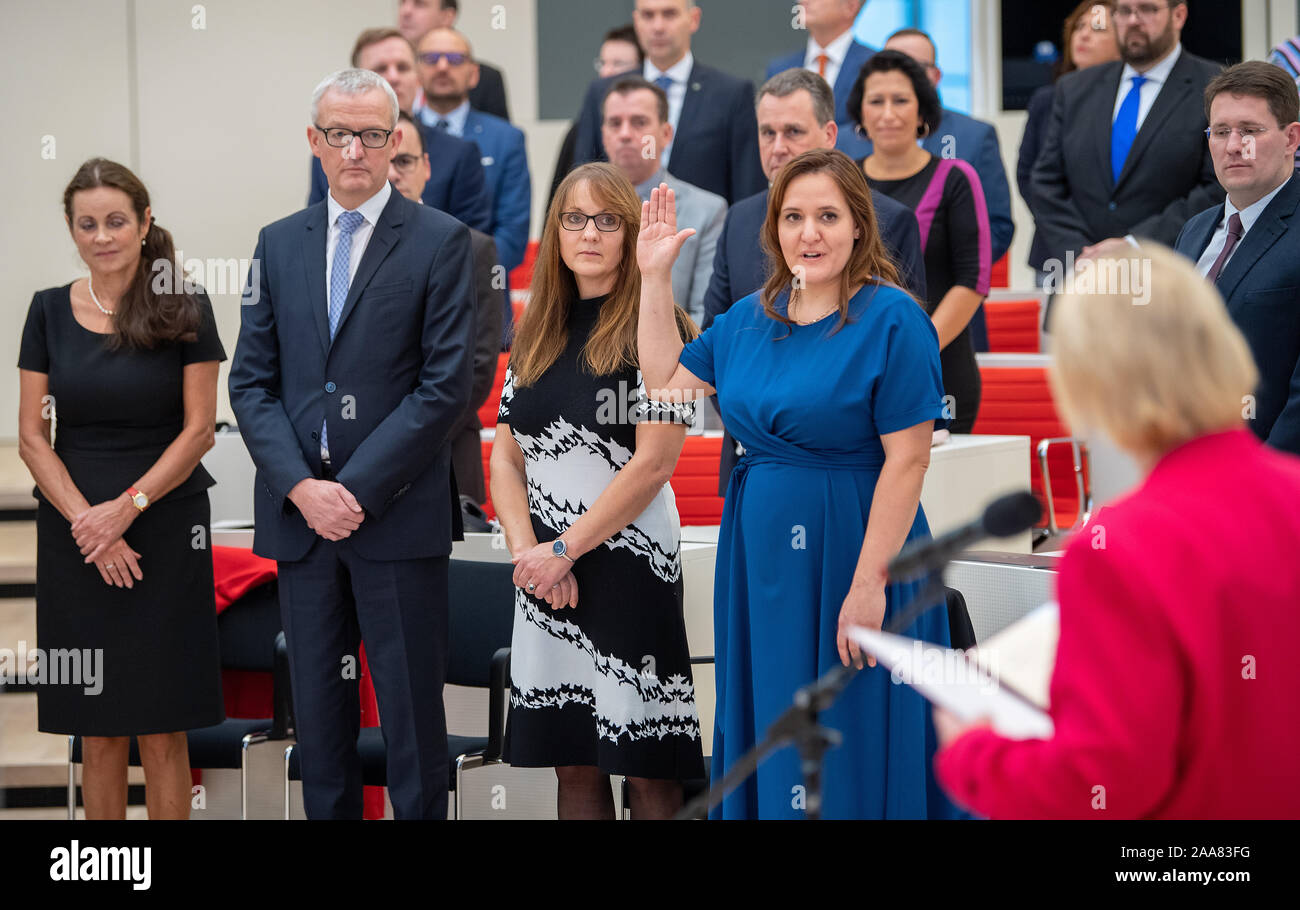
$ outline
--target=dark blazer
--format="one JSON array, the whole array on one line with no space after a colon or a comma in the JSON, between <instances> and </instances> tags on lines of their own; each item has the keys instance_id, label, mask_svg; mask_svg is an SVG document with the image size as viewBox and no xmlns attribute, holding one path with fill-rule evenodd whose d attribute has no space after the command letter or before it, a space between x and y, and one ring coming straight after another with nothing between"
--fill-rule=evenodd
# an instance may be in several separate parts
<instances>
[{"instance_id":1,"label":"dark blazer","mask_svg":"<svg viewBox=\"0 0 1300 910\"><path fill-rule=\"evenodd\" d=\"M760 236L767 211L769 192L765 191L735 204L728 212L715 252L713 274L704 302L705 312L702 329L708 330L715 318L737 301L759 290L767 279L766 258L761 249ZM886 248L897 264L907 290L920 300L926 297L925 270L917 219L909 208L872 189L871 194L879 229ZM720 461L719 496L724 496L731 472L738 460L734 441L728 433L724 439Z\"/></svg>"},{"instance_id":2,"label":"dark blazer","mask_svg":"<svg viewBox=\"0 0 1300 910\"><path fill-rule=\"evenodd\" d=\"M1119 60L1066 74L1057 82L1046 139L1031 176L1037 228L1043 236L1046 256L1065 262L1067 251L1076 254L1085 246L1129 234L1171 245L1191 215L1223 202L1224 192L1216 179L1204 131L1207 125L1203 100L1204 88L1222 68L1183 49L1138 133L1118 182L1113 179L1110 161L1112 116L1124 65ZM1043 268L1043 261L1030 261L1035 268Z\"/></svg>"},{"instance_id":3,"label":"dark blazer","mask_svg":"<svg viewBox=\"0 0 1300 910\"><path fill-rule=\"evenodd\" d=\"M876 53L874 49L855 40L850 43L832 90L835 103L835 119L842 129L852 129L853 124L847 110L847 100L853 85L863 65ZM776 59L769 63L765 76L766 80L788 69L803 68L807 51L806 43L804 49Z\"/></svg>"},{"instance_id":4,"label":"dark blazer","mask_svg":"<svg viewBox=\"0 0 1300 910\"><path fill-rule=\"evenodd\" d=\"M510 120L503 74L498 68L479 61L480 77L478 85L469 91L469 100L472 107L476 109L508 121Z\"/></svg>"},{"instance_id":5,"label":"dark blazer","mask_svg":"<svg viewBox=\"0 0 1300 910\"><path fill-rule=\"evenodd\" d=\"M476 311L477 315L475 347L473 357L473 383L468 407L451 431L452 460L459 492L468 496L481 505L487 498L482 465L482 455L479 432L483 428L477 412L490 394L495 379L500 349L504 309L502 299L508 300L508 292L496 280L499 260L492 236L476 231L471 231L474 267Z\"/></svg>"},{"instance_id":6,"label":"dark blazer","mask_svg":"<svg viewBox=\"0 0 1300 910\"><path fill-rule=\"evenodd\" d=\"M993 125L952 110L944 109L939 127L922 141L922 148L941 158L957 158L971 164L978 174L988 210L993 262L997 262L1008 250L1014 236L1015 226L1012 218L1010 192L996 131ZM836 146L857 162L872 154L873 146L871 142L858 136L851 125L846 129L841 129ZM982 319L982 309L978 317Z\"/></svg>"},{"instance_id":7,"label":"dark blazer","mask_svg":"<svg viewBox=\"0 0 1300 910\"><path fill-rule=\"evenodd\" d=\"M1257 436L1272 447L1300 455L1300 216L1300 176L1294 176L1266 207L1240 243L1215 283L1233 320L1245 336L1260 372L1254 418L1248 422ZM1188 222L1176 240L1176 250L1196 262L1202 256L1226 212L1222 204L1198 214Z\"/></svg>"},{"instance_id":8,"label":"dark blazer","mask_svg":"<svg viewBox=\"0 0 1300 910\"><path fill-rule=\"evenodd\" d=\"M243 439L256 465L254 552L290 563L306 556L317 537L286 496L304 478L322 476L319 433L326 414L345 416L330 422L330 454L337 481L349 489L366 511L365 521L348 539L359 555L377 561L422 558L450 554L452 522L449 432L469 404L476 327L470 230L445 212L407 200L394 190L373 231L350 289L333 342L329 335L326 274L327 202L319 203L261 229L254 256L261 273L252 273L241 308L241 328L229 379L230 400Z\"/></svg>"},{"instance_id":9,"label":"dark blazer","mask_svg":"<svg viewBox=\"0 0 1300 910\"><path fill-rule=\"evenodd\" d=\"M753 84L697 62L692 68L669 158L668 172L685 181L722 197L730 204L761 191L767 184L759 158ZM593 161L606 161L601 134L603 102L608 89L620 75L595 80L587 91L579 117L574 156L575 165Z\"/></svg>"},{"instance_id":10,"label":"dark blazer","mask_svg":"<svg viewBox=\"0 0 1300 910\"><path fill-rule=\"evenodd\" d=\"M1032 171L1043 146L1050 121L1055 86L1050 84L1037 88L1031 97L1027 109L1027 119L1018 153L1016 177L1019 191L1032 215L1036 212L1032 192ZM1029 263L1041 262L1048 258L1044 239L1035 226L1029 257Z\"/></svg>"},{"instance_id":11,"label":"dark blazer","mask_svg":"<svg viewBox=\"0 0 1300 910\"><path fill-rule=\"evenodd\" d=\"M484 168L480 162L480 155L474 144L420 125L431 166L430 178L421 194L424 204L444 211L476 230L488 231L491 224L492 210ZM328 190L328 182L317 157L311 158L311 183L308 202L309 207L324 200Z\"/></svg>"}]
</instances>

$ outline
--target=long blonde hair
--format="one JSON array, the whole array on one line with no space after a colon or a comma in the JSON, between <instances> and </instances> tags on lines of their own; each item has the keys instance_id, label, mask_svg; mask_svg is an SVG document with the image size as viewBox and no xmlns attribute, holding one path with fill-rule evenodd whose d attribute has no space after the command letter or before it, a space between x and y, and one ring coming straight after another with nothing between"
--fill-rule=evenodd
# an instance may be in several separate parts
<instances>
[{"instance_id":1,"label":"long blonde hair","mask_svg":"<svg viewBox=\"0 0 1300 910\"><path fill-rule=\"evenodd\" d=\"M607 163L589 163L574 169L558 187L546 216L530 290L530 298L517 329L510 360L516 387L525 387L536 382L555 362L568 344L567 320L572 302L578 299L577 280L560 255L560 216L569 205L578 185L585 182L592 197L605 209L624 220L618 274L606 302L601 307L597 323L582 351L581 362L590 373L599 376L637 365L636 340L642 277L636 263L636 246L640 223L641 203L630 181L619 169ZM694 337L698 331L684 311L677 306L678 327L685 341Z\"/></svg>"}]
</instances>

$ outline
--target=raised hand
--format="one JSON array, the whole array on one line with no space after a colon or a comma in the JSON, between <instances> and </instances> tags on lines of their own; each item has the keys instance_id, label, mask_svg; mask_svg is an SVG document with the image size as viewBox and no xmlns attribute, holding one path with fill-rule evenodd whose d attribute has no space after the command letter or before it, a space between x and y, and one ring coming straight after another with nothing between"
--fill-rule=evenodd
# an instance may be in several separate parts
<instances>
[{"instance_id":1,"label":"raised hand","mask_svg":"<svg viewBox=\"0 0 1300 910\"><path fill-rule=\"evenodd\" d=\"M693 229L677 230L675 194L666 184L661 183L659 187L653 189L649 201L643 203L640 229L637 240L637 262L644 278L670 278L672 268L684 242L697 232Z\"/></svg>"}]
</instances>

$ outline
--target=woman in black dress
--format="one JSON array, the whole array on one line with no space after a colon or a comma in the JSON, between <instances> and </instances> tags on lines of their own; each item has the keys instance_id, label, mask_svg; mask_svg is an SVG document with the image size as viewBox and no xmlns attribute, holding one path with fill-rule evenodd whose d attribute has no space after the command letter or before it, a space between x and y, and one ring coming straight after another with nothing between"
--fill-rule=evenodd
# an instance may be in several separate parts
<instances>
[{"instance_id":1,"label":"woman in black dress","mask_svg":"<svg viewBox=\"0 0 1300 910\"><path fill-rule=\"evenodd\" d=\"M971 165L957 158L938 158L920 146L917 141L938 127L942 113L938 96L920 64L898 51L881 51L864 64L846 103L860 130L873 142L873 153L860 163L871 188L911 208L917 216L926 271L927 299L924 303L938 334L945 395L945 413L952 433L971 433L977 416L981 397L981 381L968 325L988 292L991 278L991 241L987 206L977 173Z\"/></svg>"},{"instance_id":2,"label":"woman in black dress","mask_svg":"<svg viewBox=\"0 0 1300 910\"><path fill-rule=\"evenodd\" d=\"M94 158L80 168L64 192L65 219L90 276L34 295L20 349L20 453L37 486L37 636L43 653L66 648L94 658L98 679L48 679L37 689L40 731L83 735L83 789L86 818L125 817L129 736L137 736L145 777L149 818L186 818L192 790L185 730L219 723L224 719L209 534L208 487L215 483L199 460L213 444L218 363L225 358L207 295L175 273L172 236L153 221L146 188L126 167Z\"/></svg>"},{"instance_id":3,"label":"woman in black dress","mask_svg":"<svg viewBox=\"0 0 1300 910\"><path fill-rule=\"evenodd\" d=\"M556 767L560 818L613 818L610 774L628 775L633 817L667 818L682 805L681 780L703 777L702 751L683 615L679 520L669 479L681 450L694 406L649 401L637 367L636 342L640 279L634 253L642 206L626 176L604 163L579 166L560 185L547 215L528 306L518 329L503 392L491 463L491 492L515 565L516 609L512 647L512 695L505 756L513 766ZM679 330L687 341L696 333L687 315L677 308Z\"/></svg>"}]
</instances>

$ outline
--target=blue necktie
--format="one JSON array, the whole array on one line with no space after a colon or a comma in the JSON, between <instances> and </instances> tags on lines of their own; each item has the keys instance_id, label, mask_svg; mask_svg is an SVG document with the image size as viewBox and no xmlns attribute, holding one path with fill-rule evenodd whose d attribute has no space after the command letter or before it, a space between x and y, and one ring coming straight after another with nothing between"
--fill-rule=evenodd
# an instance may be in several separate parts
<instances>
[{"instance_id":1,"label":"blue necktie","mask_svg":"<svg viewBox=\"0 0 1300 910\"><path fill-rule=\"evenodd\" d=\"M654 83L666 93L670 90L674 83L674 80L669 75L661 75L654 80Z\"/></svg>"},{"instance_id":2,"label":"blue necktie","mask_svg":"<svg viewBox=\"0 0 1300 910\"><path fill-rule=\"evenodd\" d=\"M437 122L435 127L439 132L448 133L450 129L450 124L448 120L440 118Z\"/></svg>"},{"instance_id":3,"label":"blue necktie","mask_svg":"<svg viewBox=\"0 0 1300 910\"><path fill-rule=\"evenodd\" d=\"M1144 75L1136 74L1132 78L1132 86L1122 103L1112 128L1111 145L1111 161L1113 181L1117 184L1138 131L1138 118L1140 106L1141 87L1147 79Z\"/></svg>"},{"instance_id":4,"label":"blue necktie","mask_svg":"<svg viewBox=\"0 0 1300 910\"><path fill-rule=\"evenodd\" d=\"M351 247L353 234L364 221L364 217L357 211L344 211L339 215L337 222L339 233L334 253L331 269L328 308L328 314L331 342L335 336L341 316L349 292ZM321 446L323 450L328 451L326 424L322 423Z\"/></svg>"}]
</instances>

